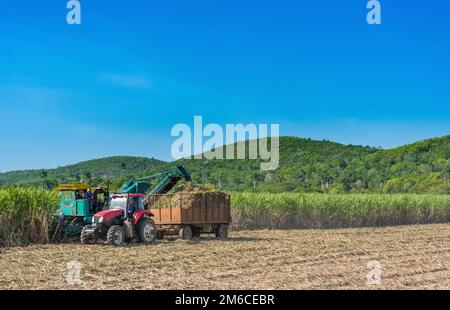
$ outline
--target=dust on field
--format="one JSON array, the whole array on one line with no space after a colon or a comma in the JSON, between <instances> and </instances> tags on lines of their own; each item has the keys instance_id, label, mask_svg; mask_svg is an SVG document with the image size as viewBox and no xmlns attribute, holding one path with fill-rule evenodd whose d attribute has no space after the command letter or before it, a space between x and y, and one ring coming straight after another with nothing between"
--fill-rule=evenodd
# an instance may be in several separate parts
<instances>
[{"instance_id":1,"label":"dust on field","mask_svg":"<svg viewBox=\"0 0 450 310\"><path fill-rule=\"evenodd\" d=\"M218 240L206 237L190 242L174 239L165 240L150 246L134 244L119 248L103 245L88 245L70 244L33 246L0 250L0 289L7 289L450 289L450 224L445 224L378 228L346 229L327 230L249 231L232 232L229 240ZM381 266L381 285L368 285L367 276L370 271L367 265L370 260L377 260ZM67 263L74 260L81 263L80 284L67 284L68 271Z\"/></svg>"}]
</instances>

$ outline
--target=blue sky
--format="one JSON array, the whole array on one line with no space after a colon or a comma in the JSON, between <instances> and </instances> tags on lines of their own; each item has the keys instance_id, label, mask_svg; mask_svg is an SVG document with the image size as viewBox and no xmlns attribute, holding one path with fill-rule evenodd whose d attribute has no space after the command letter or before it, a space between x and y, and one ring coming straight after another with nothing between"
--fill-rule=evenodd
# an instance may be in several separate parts
<instances>
[{"instance_id":1,"label":"blue sky","mask_svg":"<svg viewBox=\"0 0 450 310\"><path fill-rule=\"evenodd\" d=\"M382 25L371 26L366 23L366 0L338 1L312 1L186 0L142 1L82 0L82 25L72 27L66 23L66 1L1 1L0 6L0 129L1 134L0 171L54 167L89 159L112 155L140 155L170 160L171 128L176 123L193 124L193 115L202 115L205 123L280 123L280 134L333 140L337 142L392 147L430 137L450 134L450 2L445 0L423 1L404 1L382 0Z\"/></svg>"}]
</instances>

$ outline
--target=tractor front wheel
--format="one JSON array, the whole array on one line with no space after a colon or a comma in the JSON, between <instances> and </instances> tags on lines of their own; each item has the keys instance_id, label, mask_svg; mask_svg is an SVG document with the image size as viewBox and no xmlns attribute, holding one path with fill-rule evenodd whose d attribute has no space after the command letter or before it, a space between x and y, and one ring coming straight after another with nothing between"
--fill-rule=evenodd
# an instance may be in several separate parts
<instances>
[{"instance_id":1,"label":"tractor front wheel","mask_svg":"<svg viewBox=\"0 0 450 310\"><path fill-rule=\"evenodd\" d=\"M113 225L108 229L107 236L107 242L112 245L115 246L119 246L123 245L124 241L124 231L122 227L118 225Z\"/></svg>"},{"instance_id":2,"label":"tractor front wheel","mask_svg":"<svg viewBox=\"0 0 450 310\"><path fill-rule=\"evenodd\" d=\"M146 219L141 220L138 225L138 233L139 241L145 244L150 244L154 243L157 237L157 231L153 221L150 219L146 218Z\"/></svg>"},{"instance_id":3,"label":"tractor front wheel","mask_svg":"<svg viewBox=\"0 0 450 310\"><path fill-rule=\"evenodd\" d=\"M87 244L91 238L89 234L87 232L87 226L84 226L81 232L80 238L81 244Z\"/></svg>"}]
</instances>

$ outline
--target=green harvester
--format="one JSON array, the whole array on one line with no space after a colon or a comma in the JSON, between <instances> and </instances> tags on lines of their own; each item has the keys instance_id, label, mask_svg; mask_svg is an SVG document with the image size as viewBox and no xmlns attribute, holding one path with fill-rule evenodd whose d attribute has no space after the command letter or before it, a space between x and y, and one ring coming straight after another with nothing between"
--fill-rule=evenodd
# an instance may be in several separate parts
<instances>
[{"instance_id":1,"label":"green harvester","mask_svg":"<svg viewBox=\"0 0 450 310\"><path fill-rule=\"evenodd\" d=\"M59 213L56 217L56 226L51 239L54 243L59 242L68 237L79 235L84 226L92 223L92 218L94 214L102 210L109 200L109 192L101 188L96 188L92 194L89 184L74 184L72 185L60 185L58 188L60 192L60 202Z\"/></svg>"}]
</instances>

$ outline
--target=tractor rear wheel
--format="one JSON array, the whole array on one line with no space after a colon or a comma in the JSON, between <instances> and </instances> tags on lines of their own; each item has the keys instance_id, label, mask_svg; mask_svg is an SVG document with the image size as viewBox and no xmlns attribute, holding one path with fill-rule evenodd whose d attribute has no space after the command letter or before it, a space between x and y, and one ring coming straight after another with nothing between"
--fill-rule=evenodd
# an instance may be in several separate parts
<instances>
[{"instance_id":1,"label":"tractor rear wheel","mask_svg":"<svg viewBox=\"0 0 450 310\"><path fill-rule=\"evenodd\" d=\"M224 239L228 238L228 232L229 228L228 225L220 224L216 229L215 236L220 239Z\"/></svg>"},{"instance_id":2,"label":"tractor rear wheel","mask_svg":"<svg viewBox=\"0 0 450 310\"><path fill-rule=\"evenodd\" d=\"M138 225L138 235L139 241L145 244L151 244L155 242L157 235L157 231L154 223L152 219L145 218L140 221Z\"/></svg>"},{"instance_id":3,"label":"tractor rear wheel","mask_svg":"<svg viewBox=\"0 0 450 310\"><path fill-rule=\"evenodd\" d=\"M123 245L125 237L124 231L122 227L118 225L113 225L108 229L107 236L107 242L112 245L115 246L119 246Z\"/></svg>"},{"instance_id":4,"label":"tractor rear wheel","mask_svg":"<svg viewBox=\"0 0 450 310\"><path fill-rule=\"evenodd\" d=\"M182 226L179 233L180 237L184 240L191 240L193 236L193 234L191 226L187 225L183 225L185 226Z\"/></svg>"}]
</instances>

